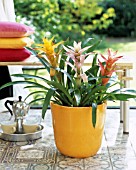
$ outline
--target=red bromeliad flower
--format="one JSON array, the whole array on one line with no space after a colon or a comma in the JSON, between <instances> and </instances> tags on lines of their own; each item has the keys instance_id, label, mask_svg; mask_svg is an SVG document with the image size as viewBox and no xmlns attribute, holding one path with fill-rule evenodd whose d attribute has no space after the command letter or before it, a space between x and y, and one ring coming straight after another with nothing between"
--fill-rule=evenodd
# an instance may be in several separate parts
<instances>
[{"instance_id":1,"label":"red bromeliad flower","mask_svg":"<svg viewBox=\"0 0 136 170\"><path fill-rule=\"evenodd\" d=\"M101 76L106 76L111 77L112 73L115 72L115 66L116 68L115 62L119 59L123 57L124 56L121 56L115 57L117 53L117 51L113 52L111 51L113 50L109 49L107 50L108 58L109 59L105 58L101 53L101 56L104 60L106 64L104 66L100 60L99 61L98 59L101 70ZM103 78L102 80L102 84L105 85L107 84L110 78Z\"/></svg>"}]
</instances>

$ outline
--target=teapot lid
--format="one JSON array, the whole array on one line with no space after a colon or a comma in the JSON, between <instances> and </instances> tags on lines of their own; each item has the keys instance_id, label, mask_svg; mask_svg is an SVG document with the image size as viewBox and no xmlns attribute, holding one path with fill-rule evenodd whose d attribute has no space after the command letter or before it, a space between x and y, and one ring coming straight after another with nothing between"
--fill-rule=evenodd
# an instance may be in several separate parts
<instances>
[{"instance_id":1,"label":"teapot lid","mask_svg":"<svg viewBox=\"0 0 136 170\"><path fill-rule=\"evenodd\" d=\"M22 98L22 96L19 96L19 102L21 102Z\"/></svg>"}]
</instances>

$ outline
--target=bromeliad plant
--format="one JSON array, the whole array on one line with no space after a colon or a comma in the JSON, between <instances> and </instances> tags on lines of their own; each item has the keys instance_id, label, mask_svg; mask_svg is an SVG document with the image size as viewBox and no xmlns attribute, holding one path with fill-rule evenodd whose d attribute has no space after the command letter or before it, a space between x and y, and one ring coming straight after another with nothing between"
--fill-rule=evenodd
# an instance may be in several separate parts
<instances>
[{"instance_id":1,"label":"bromeliad plant","mask_svg":"<svg viewBox=\"0 0 136 170\"><path fill-rule=\"evenodd\" d=\"M119 59L123 57L121 56L116 57L117 52L114 52L110 49L107 50L107 56L102 55L98 55L94 50L96 46L100 43L98 42L90 46L82 47L82 43L78 41L78 43L74 41L73 46L65 46L63 41L56 44L53 42L54 38L50 39L43 38L43 44L37 44L35 48L28 48L40 61L48 72L50 76L50 81L44 77L34 75L24 74L14 74L13 76L26 78L39 79L48 85L46 86L41 84L33 81L34 80L17 81L9 83L1 87L2 88L15 84L20 83L25 83L30 84L25 87L41 89L31 93L26 97L28 97L36 93L42 93L46 96L32 101L33 103L37 100L44 100L43 104L42 115L43 119L47 109L51 101L60 105L72 107L92 107L92 121L94 128L96 123L96 115L97 105L101 104L109 100L120 100L125 101L131 98L136 98L135 90L125 89L120 89L112 90L112 87L118 84L118 81L112 78L112 74L115 70L116 65L115 62ZM93 59L90 63L89 69L85 71L83 68L84 62L89 56ZM60 46L62 47L60 50Z\"/></svg>"}]
</instances>

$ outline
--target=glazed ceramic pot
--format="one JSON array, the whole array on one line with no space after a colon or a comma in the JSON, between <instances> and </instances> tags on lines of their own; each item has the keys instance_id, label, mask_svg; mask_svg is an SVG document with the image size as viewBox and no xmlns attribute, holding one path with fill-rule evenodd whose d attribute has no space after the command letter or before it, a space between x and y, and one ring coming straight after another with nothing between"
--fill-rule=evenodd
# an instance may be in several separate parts
<instances>
[{"instance_id":1,"label":"glazed ceramic pot","mask_svg":"<svg viewBox=\"0 0 136 170\"><path fill-rule=\"evenodd\" d=\"M62 106L55 104L52 101L51 105L52 119L54 131L55 142L58 150L63 154L67 156L79 158L83 158L88 157L95 155L98 151L101 145L103 135L105 119L106 111L106 106L108 106L104 103L98 106L97 111L97 119L96 123L95 128L93 127L92 120L92 107L72 107Z\"/></svg>"}]
</instances>

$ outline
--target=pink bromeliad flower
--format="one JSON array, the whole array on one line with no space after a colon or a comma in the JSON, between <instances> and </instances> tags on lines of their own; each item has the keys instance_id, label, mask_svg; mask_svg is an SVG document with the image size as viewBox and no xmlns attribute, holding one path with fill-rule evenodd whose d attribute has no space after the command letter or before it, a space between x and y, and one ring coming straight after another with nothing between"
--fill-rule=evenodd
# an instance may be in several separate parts
<instances>
[{"instance_id":1,"label":"pink bromeliad flower","mask_svg":"<svg viewBox=\"0 0 136 170\"><path fill-rule=\"evenodd\" d=\"M119 59L123 57L124 56L121 56L115 57L117 53L117 51L113 52L111 51L113 50L109 49L107 50L108 58L108 59L101 54L101 56L104 60L106 63L104 66L100 60L99 61L98 59L101 70L101 74L102 76L106 76L111 77L112 73L115 72L115 66L116 68L115 62ZM108 83L109 79L110 78L103 78L102 80L102 84L105 85Z\"/></svg>"},{"instance_id":2,"label":"pink bromeliad flower","mask_svg":"<svg viewBox=\"0 0 136 170\"><path fill-rule=\"evenodd\" d=\"M65 46L62 47L66 50L66 55L74 61L74 65L71 64L71 63L67 61L67 65L68 64L76 71L77 75L78 78L79 76L82 77L81 75L82 71L81 72L83 64L86 57L87 56L93 53L83 53L91 47L92 46L88 46L84 48L81 47L81 42L78 42L78 43L74 41L73 46L68 46L68 48Z\"/></svg>"}]
</instances>

